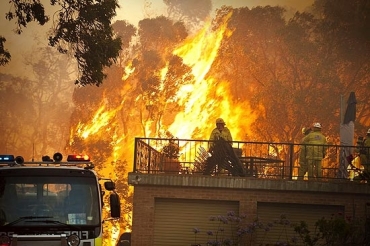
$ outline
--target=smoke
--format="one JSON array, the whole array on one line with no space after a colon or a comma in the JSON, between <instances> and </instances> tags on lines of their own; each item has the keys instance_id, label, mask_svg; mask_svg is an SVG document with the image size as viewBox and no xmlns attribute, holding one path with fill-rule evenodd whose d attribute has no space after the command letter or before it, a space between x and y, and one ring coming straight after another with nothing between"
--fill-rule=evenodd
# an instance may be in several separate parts
<instances>
[{"instance_id":1,"label":"smoke","mask_svg":"<svg viewBox=\"0 0 370 246\"><path fill-rule=\"evenodd\" d=\"M0 73L9 74L14 76L31 78L32 74L32 69L25 65L26 55L29 60L33 58L31 54L32 52L40 47L48 47L48 33L52 24L50 20L46 25L42 26L36 23L31 22L23 29L21 34L17 34L15 30L17 26L15 18L10 21L5 18L7 12L11 10L11 6L8 1L0 1L0 36L5 37L6 41L4 44L4 48L10 52L11 56L11 60L6 66L0 66ZM50 5L48 1L46 1L45 8L48 14L53 13L53 9Z\"/></svg>"},{"instance_id":2,"label":"smoke","mask_svg":"<svg viewBox=\"0 0 370 246\"><path fill-rule=\"evenodd\" d=\"M36 23L30 23L27 27L23 29L23 33L19 35L14 32L16 25L14 20L10 22L5 19L5 13L9 10L10 4L6 1L0 1L0 15L4 17L0 19L0 35L4 36L7 40L5 44L5 48L8 49L12 56L12 60L8 65L0 67L0 73L33 79L33 72L30 67L26 66L24 62L27 55L27 59L40 59L38 53L37 49L41 47L48 47L47 41L48 33L52 23L52 15L50 21L46 26L41 26ZM161 15L165 15L165 5L163 4L163 0L154 0L150 2L145 0L138 1L134 0L128 1L120 0L118 4L122 7L117 11L117 15L116 19L127 19L129 23L137 24L139 20L141 20L147 17L153 17ZM288 5L298 10L302 10L313 2L313 0L307 1L275 1L269 0L256 1L236 0L232 1L228 0L215 0L213 3L213 14L216 9L224 5L228 5L237 8L246 6L250 8L260 5L268 4L281 6ZM55 11L51 11L48 1L44 1L45 3L46 10L49 15L55 13ZM49 112L42 112L46 115L49 115ZM73 85L73 79L69 82ZM173 125L171 129L173 131Z\"/></svg>"},{"instance_id":3,"label":"smoke","mask_svg":"<svg viewBox=\"0 0 370 246\"><path fill-rule=\"evenodd\" d=\"M275 6L280 6L289 9L294 9L297 11L304 11L306 8L314 3L314 0L230 0L232 1L224 0L213 0L214 4L217 5L230 5L234 7L235 8L246 6L250 8L258 6L264 6L268 5Z\"/></svg>"},{"instance_id":4,"label":"smoke","mask_svg":"<svg viewBox=\"0 0 370 246\"><path fill-rule=\"evenodd\" d=\"M47 47L47 34L52 24L52 15L56 11L50 7L49 1L44 1L46 10L51 19L45 26L41 26L35 23L29 23L21 35L16 34L14 30L16 26L15 21L9 21L5 19L5 15L10 9L10 5L8 1L0 1L0 35L6 38L5 48L10 51L12 58L10 63L5 66L0 67L0 73L10 74L21 77L27 76L31 76L32 72L24 63L25 56L39 47ZM166 7L162 0L128 0L119 0L120 9L117 10L117 15L115 20L126 20L130 23L136 26L141 19L148 18L153 18L162 15L166 15ZM224 5L231 6L235 8L244 7L252 8L258 6L270 5L274 6L278 5L286 8L288 12L303 11L315 1L313 0L228 0L213 0L213 13L217 9Z\"/></svg>"},{"instance_id":5,"label":"smoke","mask_svg":"<svg viewBox=\"0 0 370 246\"><path fill-rule=\"evenodd\" d=\"M128 20L132 24L136 26L141 19L148 18L154 18L157 16L164 15L165 17L167 13L166 6L163 2L163 0L131 0L127 1L121 0L119 2L120 7L117 11L117 16L114 20ZM267 5L276 6L280 6L286 8L289 13L293 13L297 11L301 12L305 10L314 3L315 0L212 0L212 7L213 5L212 13L214 14L215 10L221 8L222 5L231 6L234 8L246 7L251 8L258 6L263 6Z\"/></svg>"}]
</instances>

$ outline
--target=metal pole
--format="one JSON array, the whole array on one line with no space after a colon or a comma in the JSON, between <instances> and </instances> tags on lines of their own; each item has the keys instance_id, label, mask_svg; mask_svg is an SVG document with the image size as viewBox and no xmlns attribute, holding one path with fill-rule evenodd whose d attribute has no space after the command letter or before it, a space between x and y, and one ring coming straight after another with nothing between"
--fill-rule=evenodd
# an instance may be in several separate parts
<instances>
[{"instance_id":1,"label":"metal pole","mask_svg":"<svg viewBox=\"0 0 370 246\"><path fill-rule=\"evenodd\" d=\"M342 124L343 120L343 95L340 95L340 126Z\"/></svg>"}]
</instances>

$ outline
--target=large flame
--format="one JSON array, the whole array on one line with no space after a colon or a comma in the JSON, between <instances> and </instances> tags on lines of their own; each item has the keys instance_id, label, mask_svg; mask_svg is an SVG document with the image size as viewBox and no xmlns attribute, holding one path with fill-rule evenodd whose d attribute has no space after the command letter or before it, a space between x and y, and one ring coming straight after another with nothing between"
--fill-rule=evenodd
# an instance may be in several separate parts
<instances>
[{"instance_id":1,"label":"large flame","mask_svg":"<svg viewBox=\"0 0 370 246\"><path fill-rule=\"evenodd\" d=\"M216 57L220 46L224 37L232 35L231 31L227 29L227 23L232 14L230 13L224 17L224 22L214 31L210 23L206 24L195 36L186 40L173 51L173 54L180 56L185 64L192 68L192 72L195 78L192 84L186 84L179 88L176 95L178 102L184 110L176 113L173 122L167 125L162 126L165 130L170 132L172 136L181 139L208 139L210 133L214 127L216 118L223 117L230 129L235 140L243 140L248 132L247 129L250 124L255 118L251 111L247 102L235 102L229 90L229 81L217 81L209 72ZM117 112L121 110L124 102L124 98L119 108L107 109L104 97L102 103L89 122L78 124L71 133L71 142L73 142L73 136L77 136L86 139L95 134L100 135L107 131L111 131L116 119ZM122 157L123 153L119 153L120 148L117 146L112 154L114 160L118 157ZM133 71L131 63L126 66L125 70L130 71L123 79L127 79ZM145 129L150 132L152 121L143 122ZM168 67L164 67L161 71L160 77L163 79L168 71ZM118 145L122 139L117 137L114 142ZM158 137L149 133L146 137ZM163 85L161 90L166 90ZM136 136L126 136L134 138ZM127 148L124 153L128 153Z\"/></svg>"},{"instance_id":2,"label":"large flame","mask_svg":"<svg viewBox=\"0 0 370 246\"><path fill-rule=\"evenodd\" d=\"M248 127L254 119L247 102L235 102L230 94L229 85L229 81L218 81L209 73L216 58L221 44L224 37L232 35L231 31L227 29L227 24L231 14L225 16L223 24L214 30L209 22L198 34L193 37L186 40L173 51L173 54L180 56L185 64L192 68L192 72L195 78L192 84L188 84L181 87L177 92L176 97L178 102L183 110L175 113L175 116L170 124L166 125L162 125L162 132L168 132L170 135L180 139L208 139L210 133L215 126L215 120L220 117L224 118L233 135L234 140L243 140L248 132ZM122 106L108 110L104 103L105 99L89 122L79 123L74 129L71 134L71 140L70 145L73 141L73 135L87 140L94 135L101 135L113 130L111 126L115 124L117 112L122 109ZM114 133L112 137L113 152L111 154L111 159L107 163L118 160L126 160L129 164L133 163L134 148L132 144L125 145L124 149L120 147L123 138ZM129 63L124 70L128 72L123 78L124 81L130 76L133 71ZM144 122L144 126L148 133L151 128L152 121ZM168 71L168 67L164 67L161 71L160 77L163 79ZM134 135L128 135L124 137L134 139ZM163 84L160 88L165 91L165 87ZM117 232L111 238L117 238ZM122 105L125 99L122 99Z\"/></svg>"},{"instance_id":3,"label":"large flame","mask_svg":"<svg viewBox=\"0 0 370 246\"><path fill-rule=\"evenodd\" d=\"M224 19L223 23L217 30L213 31L209 23L193 38L187 40L178 48L173 53L183 58L184 63L191 67L193 74L196 78L193 85L186 85L179 89L178 95L185 109L177 114L174 122L167 129L176 137L182 139L189 139L193 138L202 139L208 139L210 133L214 125L215 119L221 117L225 119L232 133L234 139L243 139L246 132L244 128L255 118L250 113L249 106L245 101L241 104L233 102L230 94L228 81L216 81L209 72L212 65L217 56L219 48L224 37L232 35L231 31L227 29L227 23L233 12L230 12Z\"/></svg>"},{"instance_id":4,"label":"large flame","mask_svg":"<svg viewBox=\"0 0 370 246\"><path fill-rule=\"evenodd\" d=\"M98 109L92 118L90 122L84 124L84 123L79 122L75 130L78 136L83 137L81 138L86 139L91 135L98 134L102 134L102 131L107 131L111 130L110 126L117 113L121 108L121 106L117 108L115 108L111 110L107 110L105 104L102 104ZM73 140L73 138L70 139Z\"/></svg>"}]
</instances>

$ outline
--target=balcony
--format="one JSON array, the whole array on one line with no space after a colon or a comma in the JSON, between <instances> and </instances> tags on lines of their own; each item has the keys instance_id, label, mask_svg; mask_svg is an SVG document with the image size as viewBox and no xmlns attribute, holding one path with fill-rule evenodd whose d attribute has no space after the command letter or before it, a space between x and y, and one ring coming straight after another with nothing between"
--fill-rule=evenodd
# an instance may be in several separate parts
<instances>
[{"instance_id":1,"label":"balcony","mask_svg":"<svg viewBox=\"0 0 370 246\"><path fill-rule=\"evenodd\" d=\"M225 142L221 143L204 140L176 139L160 138L135 138L135 153L134 158L133 173L150 174L195 175L216 176L223 177L227 176L240 177L251 177L259 179L296 180L298 175L300 151L310 148L320 149L324 154L322 161L322 176L319 181L348 181L349 173L362 173L357 168L354 172L347 170L348 163L346 159L349 154L343 153L353 153L356 146L329 145L323 146L317 145L313 146L290 143L258 142L250 142L234 141L230 143ZM307 179L306 175L303 179Z\"/></svg>"},{"instance_id":2,"label":"balcony","mask_svg":"<svg viewBox=\"0 0 370 246\"><path fill-rule=\"evenodd\" d=\"M133 218L133 245L152 245L155 241L159 245L165 245L164 241L170 241L173 236L182 243L188 240L188 234L195 225L200 228L210 228L201 222L195 222L200 218L222 214L228 211L236 211L240 214L245 214L248 219L258 218L266 223L272 218L277 218L282 214L288 214L292 222L306 221L312 229L318 219L331 215L338 210L347 218L369 218L369 204L370 186L363 180L349 181L347 168L341 166L347 165L345 153L353 153L355 146L329 145L325 146L307 146L292 143L250 142L235 141L231 143L226 142L216 147L217 143L203 140L148 138L136 138L135 143L133 171L128 174L128 183L134 187ZM325 150L325 155L322 161L322 177L298 180L299 156L302 149L307 151L309 147ZM173 241L167 245L176 245ZM219 153L211 151L211 147Z\"/></svg>"}]
</instances>

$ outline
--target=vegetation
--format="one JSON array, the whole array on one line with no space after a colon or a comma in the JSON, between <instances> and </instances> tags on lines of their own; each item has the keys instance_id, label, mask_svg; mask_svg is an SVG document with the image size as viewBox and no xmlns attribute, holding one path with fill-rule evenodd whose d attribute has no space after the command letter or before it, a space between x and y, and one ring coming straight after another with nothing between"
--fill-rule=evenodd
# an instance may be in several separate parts
<instances>
[{"instance_id":1,"label":"vegetation","mask_svg":"<svg viewBox=\"0 0 370 246\"><path fill-rule=\"evenodd\" d=\"M172 123L179 117L181 121L181 131L172 133L175 138L183 137L175 134L186 132L188 138L203 139L208 137L207 127L213 127L213 120L224 114L233 119L231 128L248 130L239 140L255 141L295 142L301 140L301 128L312 122L319 121L323 126L323 132L334 142L338 142L338 127L341 115L339 103L340 97L355 90L357 99L356 130L360 136L365 133L370 123L369 73L370 65L370 10L366 0L351 1L343 0L316 0L311 9L286 19L284 7L266 6L233 8L226 6L218 9L208 29L204 17L210 13L210 1L187 1L165 0L169 15L142 19L137 27L122 19L110 25L117 6L117 1L74 1L52 0L49 5L57 9L55 24L48 40L50 45L62 53L72 55L77 62L79 72L76 80L72 62L67 60L53 49L42 49L34 51L21 69L30 68L35 78L11 76L3 68L0 74L1 112L0 133L2 137L0 152L20 154L29 159L58 151L83 151L90 154L98 165L99 172L106 171L105 166L111 166L110 172L117 175L117 180L125 180L125 172L130 169L133 152L132 142L135 136L156 137L166 137ZM16 20L17 32L21 33L32 20L42 25L51 20L40 1L12 1L7 20ZM195 56L185 57L180 51L202 41L199 57L206 57L211 49L220 43L217 53L203 74L194 74L199 69L194 65L204 65L206 59L198 60ZM3 67L10 62L11 56L7 50L5 37L0 37L0 63ZM96 123L96 119L106 119L105 123L95 128L96 132L81 136L82 126ZM220 30L224 30L219 43L208 38ZM227 98L227 111L222 111L219 98ZM130 201L129 189L122 184L123 197ZM73 88L73 81L80 85L100 85ZM190 4L200 4L203 8L192 8ZM188 102L195 102L189 114ZM123 221L123 226L129 225L129 221ZM194 83L203 86L194 88ZM208 92L201 91L207 86ZM112 160L112 155L120 160Z\"/></svg>"},{"instance_id":2,"label":"vegetation","mask_svg":"<svg viewBox=\"0 0 370 246\"><path fill-rule=\"evenodd\" d=\"M118 5L116 0L100 1L80 1L50 0L51 6L59 7L58 12L53 15L58 17L53 24L52 34L49 38L49 44L57 49L60 53L73 55L77 62L79 73L78 79L74 82L83 86L93 84L99 86L107 76L103 72L104 68L111 66L117 57L121 47L121 41L119 37L114 37L111 25L111 20L115 16ZM6 15L6 19L11 20L16 19L16 33L21 34L23 29L30 23L34 21L41 25L45 24L51 19L47 14L43 3L39 0L34 1L20 0L11 0L9 2L12 8ZM10 53L4 48L5 38L0 35L0 65L5 65L10 61L11 57Z\"/></svg>"},{"instance_id":3,"label":"vegetation","mask_svg":"<svg viewBox=\"0 0 370 246\"><path fill-rule=\"evenodd\" d=\"M280 245L291 246L295 245L316 246L330 245L335 246L339 245L343 246L348 245L365 245L367 241L366 237L365 222L363 219L346 218L341 214L334 214L329 218L324 217L318 220L314 226L309 227L305 221L301 221L297 223L292 223L286 215L282 215L277 219L263 223L257 219L249 223L244 215L238 216L235 212L231 211L225 215L221 215L210 218L210 221L214 221L218 226L216 231L207 231L208 238L207 242L200 242L195 235L195 245L221 246L244 245L255 245L264 246L273 245L277 246ZM202 233L198 228L193 228L194 235ZM278 231L278 234L270 235L273 231ZM224 235L231 235L229 237Z\"/></svg>"}]
</instances>

